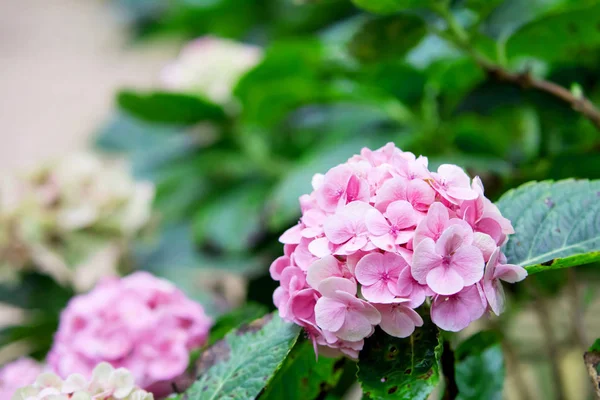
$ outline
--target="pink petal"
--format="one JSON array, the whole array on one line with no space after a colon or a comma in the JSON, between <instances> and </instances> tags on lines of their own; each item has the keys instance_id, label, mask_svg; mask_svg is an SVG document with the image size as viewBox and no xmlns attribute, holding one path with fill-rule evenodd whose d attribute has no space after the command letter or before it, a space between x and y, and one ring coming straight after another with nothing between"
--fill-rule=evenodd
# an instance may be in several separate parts
<instances>
[{"instance_id":1,"label":"pink petal","mask_svg":"<svg viewBox=\"0 0 600 400\"><path fill-rule=\"evenodd\" d=\"M405 231L400 231L396 233L395 245L396 244L400 245L403 244L408 243L414 236L414 231L407 230Z\"/></svg>"},{"instance_id":2,"label":"pink petal","mask_svg":"<svg viewBox=\"0 0 600 400\"><path fill-rule=\"evenodd\" d=\"M446 331L457 332L467 327L471 322L471 317L467 308L457 299L453 297L437 296L432 305L431 310L431 319L437 326Z\"/></svg>"},{"instance_id":3,"label":"pink petal","mask_svg":"<svg viewBox=\"0 0 600 400\"><path fill-rule=\"evenodd\" d=\"M486 307L486 299L485 295L481 289L478 284L464 288L459 294L455 295L461 302L466 308L469 312L471 317L471 321L474 321L478 319L484 314Z\"/></svg>"},{"instance_id":4,"label":"pink petal","mask_svg":"<svg viewBox=\"0 0 600 400\"><path fill-rule=\"evenodd\" d=\"M390 221L392 226L402 229L408 228L416 225L417 221L417 217L415 212L412 206L409 202L402 200L393 202L389 205L386 211L386 216Z\"/></svg>"},{"instance_id":5,"label":"pink petal","mask_svg":"<svg viewBox=\"0 0 600 400\"><path fill-rule=\"evenodd\" d=\"M324 297L320 297L315 306L315 318L317 323L320 328L334 332L340 329L344 323L347 314L346 305L337 300Z\"/></svg>"},{"instance_id":6,"label":"pink petal","mask_svg":"<svg viewBox=\"0 0 600 400\"><path fill-rule=\"evenodd\" d=\"M325 279L319 283L318 287L318 291L324 296L335 298L340 298L340 296L345 298L348 297L344 295L340 295L340 293L348 294L353 296L356 294L357 288L356 283L353 281L348 279L337 277L331 277Z\"/></svg>"},{"instance_id":7,"label":"pink petal","mask_svg":"<svg viewBox=\"0 0 600 400\"><path fill-rule=\"evenodd\" d=\"M462 246L452 255L450 263L450 268L458 273L464 281L464 286L469 286L481 280L484 272L484 260L481 252L476 246Z\"/></svg>"},{"instance_id":8,"label":"pink petal","mask_svg":"<svg viewBox=\"0 0 600 400\"><path fill-rule=\"evenodd\" d=\"M366 222L366 226L370 234L376 236L380 236L389 233L390 229L390 225L386 219L378 210L372 209L367 212L365 222Z\"/></svg>"},{"instance_id":9,"label":"pink petal","mask_svg":"<svg viewBox=\"0 0 600 400\"><path fill-rule=\"evenodd\" d=\"M379 211L383 212L387 209L388 205L394 201L399 200L406 200L406 190L407 182L404 178L396 177L385 182L378 192L376 197L375 206Z\"/></svg>"},{"instance_id":10,"label":"pink petal","mask_svg":"<svg viewBox=\"0 0 600 400\"><path fill-rule=\"evenodd\" d=\"M312 289L305 289L300 291L299 291L290 298L289 303L289 309L293 317L299 318L305 320L311 320L314 316L314 311L316 303L318 299L317 293Z\"/></svg>"},{"instance_id":11,"label":"pink petal","mask_svg":"<svg viewBox=\"0 0 600 400\"><path fill-rule=\"evenodd\" d=\"M347 241L353 237L354 233L351 227L349 226L347 218L340 214L336 214L329 217L326 221L324 225L324 232L327 238L331 242L335 244L341 244Z\"/></svg>"},{"instance_id":12,"label":"pink petal","mask_svg":"<svg viewBox=\"0 0 600 400\"><path fill-rule=\"evenodd\" d=\"M526 270L522 267L517 265L509 264L500 264L496 266L495 276L494 277L510 283L515 283L521 281L526 278L528 274Z\"/></svg>"},{"instance_id":13,"label":"pink petal","mask_svg":"<svg viewBox=\"0 0 600 400\"><path fill-rule=\"evenodd\" d=\"M422 318L413 310L405 306L393 305L382 305L377 307L381 314L382 318L380 326L385 332L394 337L403 338L410 336L414 331L416 326L422 326L423 322Z\"/></svg>"},{"instance_id":14,"label":"pink petal","mask_svg":"<svg viewBox=\"0 0 600 400\"><path fill-rule=\"evenodd\" d=\"M479 232L475 232L473 236L473 245L478 248L481 252L485 261L489 260L493 252L498 248L495 240L487 234Z\"/></svg>"},{"instance_id":15,"label":"pink petal","mask_svg":"<svg viewBox=\"0 0 600 400\"><path fill-rule=\"evenodd\" d=\"M358 237L354 237L342 245L337 248L334 252L334 254L344 255L348 255L353 253L364 248L368 244L368 239L363 236Z\"/></svg>"},{"instance_id":16,"label":"pink petal","mask_svg":"<svg viewBox=\"0 0 600 400\"><path fill-rule=\"evenodd\" d=\"M418 225L415 231L414 246L418 245L424 238L430 238L436 241L440 236L445 227L445 226L449 219L448 209L440 202L434 202L429 209L427 215Z\"/></svg>"},{"instance_id":17,"label":"pink petal","mask_svg":"<svg viewBox=\"0 0 600 400\"><path fill-rule=\"evenodd\" d=\"M378 248L390 252L394 251L396 248L396 239L390 233L380 236L371 236L369 241Z\"/></svg>"},{"instance_id":18,"label":"pink petal","mask_svg":"<svg viewBox=\"0 0 600 400\"><path fill-rule=\"evenodd\" d=\"M309 243L308 248L309 252L316 257L321 258L332 254L332 247L329 241L326 237L322 237L313 240Z\"/></svg>"},{"instance_id":19,"label":"pink petal","mask_svg":"<svg viewBox=\"0 0 600 400\"><path fill-rule=\"evenodd\" d=\"M282 272L285 268L291 265L291 262L289 257L285 256L281 256L274 260L269 269L269 270L271 277L275 280L279 280Z\"/></svg>"},{"instance_id":20,"label":"pink petal","mask_svg":"<svg viewBox=\"0 0 600 400\"><path fill-rule=\"evenodd\" d=\"M502 231L502 228L499 223L495 220L491 218L483 218L477 223L476 228L477 231L487 234L499 245L501 245L505 235Z\"/></svg>"},{"instance_id":21,"label":"pink petal","mask_svg":"<svg viewBox=\"0 0 600 400\"><path fill-rule=\"evenodd\" d=\"M341 328L336 331L336 336L343 340L354 341L358 341L363 339L371 334L373 327L362 313L355 311L350 311L346 314L346 318Z\"/></svg>"},{"instance_id":22,"label":"pink petal","mask_svg":"<svg viewBox=\"0 0 600 400\"><path fill-rule=\"evenodd\" d=\"M433 269L436 268L442 264L443 259L435 250L435 244L432 239L426 238L419 243L415 249L412 260L411 274L420 284L425 284L428 273Z\"/></svg>"},{"instance_id":23,"label":"pink petal","mask_svg":"<svg viewBox=\"0 0 600 400\"><path fill-rule=\"evenodd\" d=\"M493 279L494 280L484 282L483 287L484 292L488 303L490 307L495 314L499 316L504 308L505 298L504 291L501 284L499 280Z\"/></svg>"},{"instance_id":24,"label":"pink petal","mask_svg":"<svg viewBox=\"0 0 600 400\"><path fill-rule=\"evenodd\" d=\"M392 302L396 296L389 290L387 283L383 281L379 280L372 284L367 286L362 286L361 291L362 294L365 299L371 302L384 304Z\"/></svg>"},{"instance_id":25,"label":"pink petal","mask_svg":"<svg viewBox=\"0 0 600 400\"><path fill-rule=\"evenodd\" d=\"M303 224L298 224L287 230L280 236L279 241L285 244L299 244L302 238L301 232L304 228Z\"/></svg>"},{"instance_id":26,"label":"pink petal","mask_svg":"<svg viewBox=\"0 0 600 400\"><path fill-rule=\"evenodd\" d=\"M329 255L312 263L309 267L307 272L306 281L312 288L317 289L320 283L324 280L331 277L342 277L341 269L339 261L333 256Z\"/></svg>"},{"instance_id":27,"label":"pink petal","mask_svg":"<svg viewBox=\"0 0 600 400\"><path fill-rule=\"evenodd\" d=\"M385 272L384 262L384 258L383 254L377 253L373 253L365 256L360 260L356 266L355 272L358 282L364 285L372 285L379 281L382 273Z\"/></svg>"},{"instance_id":28,"label":"pink petal","mask_svg":"<svg viewBox=\"0 0 600 400\"><path fill-rule=\"evenodd\" d=\"M429 207L435 200L435 191L431 187L431 186L424 181L419 179L416 179L409 182L407 187L406 194L406 200L411 203L413 207L417 210L422 211L426 211Z\"/></svg>"},{"instance_id":29,"label":"pink petal","mask_svg":"<svg viewBox=\"0 0 600 400\"><path fill-rule=\"evenodd\" d=\"M446 192L450 196L455 199L462 200L472 200L477 198L478 196L477 192L469 188L460 187L454 186L450 186Z\"/></svg>"},{"instance_id":30,"label":"pink petal","mask_svg":"<svg viewBox=\"0 0 600 400\"><path fill-rule=\"evenodd\" d=\"M448 226L444 231L436 243L436 253L443 255L449 255L453 253L464 244L471 244L473 235L472 229L463 221L457 220L458 223Z\"/></svg>"},{"instance_id":31,"label":"pink petal","mask_svg":"<svg viewBox=\"0 0 600 400\"><path fill-rule=\"evenodd\" d=\"M426 281L428 285L435 293L443 295L451 295L459 292L465 286L463 278L454 270L446 267L441 266L431 270L427 275Z\"/></svg>"},{"instance_id":32,"label":"pink petal","mask_svg":"<svg viewBox=\"0 0 600 400\"><path fill-rule=\"evenodd\" d=\"M452 186L456 186L468 188L470 191L471 184L470 180L468 176L463 169L455 165L451 164L443 164L438 167L437 173L447 182Z\"/></svg>"},{"instance_id":33,"label":"pink petal","mask_svg":"<svg viewBox=\"0 0 600 400\"><path fill-rule=\"evenodd\" d=\"M337 207L339 200L345 191L352 172L350 167L346 165L340 165L333 168L329 171L327 173L323 179L323 183L316 192L316 197L318 205L325 211L334 211Z\"/></svg>"}]
</instances>

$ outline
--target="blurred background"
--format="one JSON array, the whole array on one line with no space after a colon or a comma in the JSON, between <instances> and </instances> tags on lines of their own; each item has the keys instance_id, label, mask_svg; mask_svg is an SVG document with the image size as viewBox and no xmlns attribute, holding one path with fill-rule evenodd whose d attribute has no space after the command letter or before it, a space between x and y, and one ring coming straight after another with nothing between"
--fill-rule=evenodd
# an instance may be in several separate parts
<instances>
[{"instance_id":1,"label":"blurred background","mask_svg":"<svg viewBox=\"0 0 600 400\"><path fill-rule=\"evenodd\" d=\"M3 306L0 362L28 352L42 359L51 341L60 310L73 293L88 290L101 276L145 269L172 280L216 316L248 302L273 310L271 295L276 285L267 274L269 263L283 252L276 238L299 218L298 196L311 190L311 177L345 160L363 147L378 147L392 141L405 150L429 156L430 168L449 161L482 178L489 198L496 201L503 192L531 180L600 177L600 133L592 122L555 97L488 74L473 56L473 51L503 69L554 82L600 105L600 2L589 0L452 0L451 16L468 40L467 51L447 22L418 4L410 11L382 15L362 12L349 0L57 0L47 3L23 0L0 2L0 166L3 176L0 207L0 260ZM468 332L489 328L501 331L507 374L505 399L589 399L592 393L581 355L600 333L597 264L539 275L510 288L508 311L501 317L481 321Z\"/></svg>"}]
</instances>

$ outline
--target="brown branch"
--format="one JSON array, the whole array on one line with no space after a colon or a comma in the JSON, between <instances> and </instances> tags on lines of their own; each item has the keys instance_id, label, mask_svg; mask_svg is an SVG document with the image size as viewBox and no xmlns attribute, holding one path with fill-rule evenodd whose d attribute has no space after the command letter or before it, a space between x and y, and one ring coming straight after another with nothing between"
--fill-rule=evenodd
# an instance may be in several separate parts
<instances>
[{"instance_id":1,"label":"brown branch","mask_svg":"<svg viewBox=\"0 0 600 400\"><path fill-rule=\"evenodd\" d=\"M597 129L600 130L600 112L590 100L583 96L578 96L574 94L569 90L555 83L548 81L534 78L529 71L518 73L508 71L499 66L481 58L477 57L476 61L489 75L498 80L516 85L524 89L530 89L539 91L550 95L570 105L573 110L580 113L592 122Z\"/></svg>"}]
</instances>

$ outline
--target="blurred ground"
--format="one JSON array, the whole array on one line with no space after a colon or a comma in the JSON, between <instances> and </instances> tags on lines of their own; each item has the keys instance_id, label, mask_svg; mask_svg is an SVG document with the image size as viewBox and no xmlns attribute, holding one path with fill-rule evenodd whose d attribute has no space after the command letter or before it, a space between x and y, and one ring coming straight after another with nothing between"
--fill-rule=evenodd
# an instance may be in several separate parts
<instances>
[{"instance_id":1,"label":"blurred ground","mask_svg":"<svg viewBox=\"0 0 600 400\"><path fill-rule=\"evenodd\" d=\"M160 43L134 45L129 41L125 26L119 22L118 15L107 3L97 0L5 0L0 2L0 142L0 171L30 166L36 161L59 156L65 152L82 147L110 111L115 90L123 85L144 87L154 83L161 67L176 51L176 46Z\"/></svg>"}]
</instances>

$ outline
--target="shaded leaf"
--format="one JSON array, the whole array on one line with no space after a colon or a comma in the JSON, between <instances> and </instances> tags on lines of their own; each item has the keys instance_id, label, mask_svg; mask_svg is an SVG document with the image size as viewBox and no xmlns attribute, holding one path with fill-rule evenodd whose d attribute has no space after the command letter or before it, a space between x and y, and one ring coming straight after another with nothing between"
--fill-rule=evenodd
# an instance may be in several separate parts
<instances>
[{"instance_id":1,"label":"shaded leaf","mask_svg":"<svg viewBox=\"0 0 600 400\"><path fill-rule=\"evenodd\" d=\"M188 400L244 399L254 399L269 382L274 374L283 362L298 338L300 328L296 325L285 322L275 312L227 334L223 340L217 342L211 347L204 351L198 363L199 378L186 393L184 398Z\"/></svg>"},{"instance_id":2,"label":"shaded leaf","mask_svg":"<svg viewBox=\"0 0 600 400\"><path fill-rule=\"evenodd\" d=\"M593 51L597 50L600 46L600 3L592 6L563 12L557 12L534 21L524 26L511 36L506 45L507 54L511 57L522 55L530 57L537 57L548 61L563 60L568 61L579 58ZM552 45L539 45L544 43Z\"/></svg>"},{"instance_id":3,"label":"shaded leaf","mask_svg":"<svg viewBox=\"0 0 600 400\"><path fill-rule=\"evenodd\" d=\"M422 7L426 5L427 1L417 0L352 0L357 6L371 12L376 13L385 14L392 13L408 8L413 8Z\"/></svg>"},{"instance_id":4,"label":"shaded leaf","mask_svg":"<svg viewBox=\"0 0 600 400\"><path fill-rule=\"evenodd\" d=\"M425 24L421 18L412 15L404 14L375 18L368 20L358 32L354 36L349 46L350 53L361 61L366 63L379 61L387 59L399 59L422 40L426 33L426 28Z\"/></svg>"},{"instance_id":5,"label":"shaded leaf","mask_svg":"<svg viewBox=\"0 0 600 400\"><path fill-rule=\"evenodd\" d=\"M427 398L439 381L439 360L442 348L437 328L431 321L426 321L425 325L417 330L410 337L403 339L392 337L378 328L373 336L365 340L365 346L359 355L359 365L358 378L366 395L373 399L390 399L423 400Z\"/></svg>"},{"instance_id":6,"label":"shaded leaf","mask_svg":"<svg viewBox=\"0 0 600 400\"><path fill-rule=\"evenodd\" d=\"M502 392L505 373L502 349L499 341L500 337L496 332L488 331L482 331L472 336L463 342L456 351L455 377L459 392L458 399L464 400L473 399L481 399L498 400L502 399Z\"/></svg>"},{"instance_id":7,"label":"shaded leaf","mask_svg":"<svg viewBox=\"0 0 600 400\"><path fill-rule=\"evenodd\" d=\"M512 221L516 233L511 236L505 248L505 253L509 262L526 267L529 273L534 273L549 269L555 269L585 264L600 259L600 181L574 180L531 182L508 192L498 201L497 205L505 217Z\"/></svg>"},{"instance_id":8,"label":"shaded leaf","mask_svg":"<svg viewBox=\"0 0 600 400\"><path fill-rule=\"evenodd\" d=\"M117 96L117 103L121 109L136 117L146 121L178 125L189 125L203 121L207 121L224 120L225 114L221 107L199 97L185 94L168 92L152 92L144 93L125 90L120 92Z\"/></svg>"},{"instance_id":9,"label":"shaded leaf","mask_svg":"<svg viewBox=\"0 0 600 400\"><path fill-rule=\"evenodd\" d=\"M208 344L211 345L220 340L228 333L239 326L246 324L266 314L268 310L265 306L255 303L249 303L230 312L219 317L212 326L210 331Z\"/></svg>"},{"instance_id":10,"label":"shaded leaf","mask_svg":"<svg viewBox=\"0 0 600 400\"><path fill-rule=\"evenodd\" d=\"M279 370L260 397L261 400L277 400L281 399L292 400L309 400L320 398L335 386L343 371L345 359L328 358L321 356L317 362L311 341L305 340L296 344Z\"/></svg>"}]
</instances>

